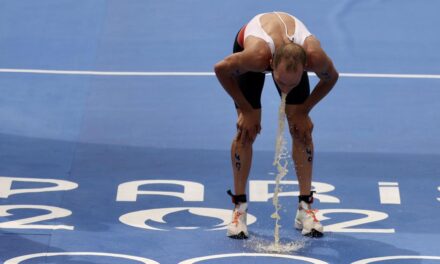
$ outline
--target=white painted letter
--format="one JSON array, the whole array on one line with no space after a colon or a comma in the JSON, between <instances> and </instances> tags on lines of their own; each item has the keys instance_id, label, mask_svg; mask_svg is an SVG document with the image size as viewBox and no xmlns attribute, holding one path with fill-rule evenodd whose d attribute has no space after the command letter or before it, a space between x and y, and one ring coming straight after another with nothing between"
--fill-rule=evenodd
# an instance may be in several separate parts
<instances>
[{"instance_id":1,"label":"white painted letter","mask_svg":"<svg viewBox=\"0 0 440 264\"><path fill-rule=\"evenodd\" d=\"M316 216L320 221L324 221L331 218L325 215L332 214L338 214L345 213L365 215L365 217L353 220L346 221L326 226L323 227L326 232L340 232L363 233L396 233L394 228L387 229L369 228L352 228L355 226L366 224L383 220L388 218L388 214L381 212L368 210L352 209L324 209L317 212Z\"/></svg>"},{"instance_id":2,"label":"white painted letter","mask_svg":"<svg viewBox=\"0 0 440 264\"><path fill-rule=\"evenodd\" d=\"M4 217L14 215L9 212L14 210L31 209L36 209L40 210L49 211L50 213L37 216L33 217L24 218L16 220L4 222L0 223L0 228L19 229L49 229L53 230L60 229L72 230L75 228L73 226L59 225L40 225L32 224L38 222L66 217L71 215L73 213L69 210L57 207L40 205L0 205L0 217Z\"/></svg>"},{"instance_id":3,"label":"white painted letter","mask_svg":"<svg viewBox=\"0 0 440 264\"><path fill-rule=\"evenodd\" d=\"M401 204L400 194L399 189L398 183L396 182L379 182L379 191L381 204Z\"/></svg>"},{"instance_id":4,"label":"white painted letter","mask_svg":"<svg viewBox=\"0 0 440 264\"><path fill-rule=\"evenodd\" d=\"M269 184L275 185L275 180L251 180L249 185L250 193L249 200L253 202L265 202L274 197L274 193L269 192ZM318 200L322 203L340 203L340 200L336 197L329 195L322 194L333 191L335 188L334 186L326 183L316 182L312 182L312 185L317 193L313 197ZM294 191L292 192L280 192L279 195L280 197L285 196L299 196L299 191ZM298 181L280 181L280 185L298 185Z\"/></svg>"},{"instance_id":5,"label":"white painted letter","mask_svg":"<svg viewBox=\"0 0 440 264\"><path fill-rule=\"evenodd\" d=\"M138 195L155 195L172 196L180 198L184 201L204 201L204 186L199 183L189 181L171 180L144 180L140 181L135 181L123 183L118 186L118 189L116 201L136 202ZM157 191L143 191L139 190L139 186L144 185L151 185L154 184L167 184L180 185L184 187L183 192Z\"/></svg>"},{"instance_id":6,"label":"white painted letter","mask_svg":"<svg viewBox=\"0 0 440 264\"><path fill-rule=\"evenodd\" d=\"M79 186L76 183L64 180L50 179L27 178L9 177L0 177L0 198L7 198L11 195L26 193L48 192L59 191L66 191L75 189ZM57 186L39 188L25 189L11 189L13 181L20 182L30 182L47 183L51 183Z\"/></svg>"}]
</instances>

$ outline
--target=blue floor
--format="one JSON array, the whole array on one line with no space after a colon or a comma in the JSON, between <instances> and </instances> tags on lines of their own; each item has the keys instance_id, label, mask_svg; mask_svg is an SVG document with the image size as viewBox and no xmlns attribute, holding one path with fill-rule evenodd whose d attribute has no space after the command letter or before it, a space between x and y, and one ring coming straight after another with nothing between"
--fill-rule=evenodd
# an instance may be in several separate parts
<instances>
[{"instance_id":1,"label":"blue floor","mask_svg":"<svg viewBox=\"0 0 440 264\"><path fill-rule=\"evenodd\" d=\"M250 239L244 241L226 238L225 221L229 220L232 205L225 191L232 187L229 148L235 125L235 111L232 103L213 75L193 76L115 76L22 73L20 69L121 72L212 72L213 64L231 52L233 38L240 26L257 13L282 9L297 15L319 39L341 73L426 74L433 76L440 74L440 38L437 32L439 3L435 1L325 1L301 2L207 1L26 1L0 1L0 105L0 264L60 263L66 264L117 263L284 263L404 263L440 263L440 257L440 180L440 143L439 78L371 78L342 75L334 91L312 111L316 152L313 186L318 190L315 205L327 233L320 239L303 238L293 227L298 188L292 165L283 185L281 243L297 246L294 250L281 254L261 249L273 241L274 223L270 216L274 209L270 198L276 169L272 166L279 99L269 77L263 94L263 130L255 145L254 159L249 186Z\"/></svg>"}]
</instances>

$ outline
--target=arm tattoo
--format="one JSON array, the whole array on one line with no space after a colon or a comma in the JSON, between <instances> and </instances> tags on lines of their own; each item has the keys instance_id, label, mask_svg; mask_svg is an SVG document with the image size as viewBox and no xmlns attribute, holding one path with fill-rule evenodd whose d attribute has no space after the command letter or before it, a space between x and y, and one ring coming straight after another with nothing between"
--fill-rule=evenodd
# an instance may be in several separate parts
<instances>
[{"instance_id":1,"label":"arm tattoo","mask_svg":"<svg viewBox=\"0 0 440 264\"><path fill-rule=\"evenodd\" d=\"M319 75L319 79L320 78L325 81L326 81L330 80L332 76L327 71L323 71L325 72L321 72Z\"/></svg>"}]
</instances>

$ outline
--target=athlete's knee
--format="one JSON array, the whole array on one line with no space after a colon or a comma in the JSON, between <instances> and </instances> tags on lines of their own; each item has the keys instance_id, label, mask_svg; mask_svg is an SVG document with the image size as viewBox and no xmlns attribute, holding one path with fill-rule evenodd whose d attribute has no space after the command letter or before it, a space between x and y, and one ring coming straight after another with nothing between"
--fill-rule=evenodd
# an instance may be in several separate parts
<instances>
[{"instance_id":1,"label":"athlete's knee","mask_svg":"<svg viewBox=\"0 0 440 264\"><path fill-rule=\"evenodd\" d=\"M312 140L313 124L309 118L306 123L301 125L297 125L294 121L290 121L289 124L289 131L293 140L298 142L299 143L310 144Z\"/></svg>"},{"instance_id":2,"label":"athlete's knee","mask_svg":"<svg viewBox=\"0 0 440 264\"><path fill-rule=\"evenodd\" d=\"M237 131L237 133L234 138L234 144L236 144L236 146L245 148L248 147L252 147L253 144L256 140L258 133L253 136L246 133L242 133L241 131Z\"/></svg>"},{"instance_id":3,"label":"athlete's knee","mask_svg":"<svg viewBox=\"0 0 440 264\"><path fill-rule=\"evenodd\" d=\"M294 143L295 144L299 146L307 146L313 144L312 130L306 130L300 129L293 127L289 127L289 132L290 130L291 137Z\"/></svg>"},{"instance_id":4,"label":"athlete's knee","mask_svg":"<svg viewBox=\"0 0 440 264\"><path fill-rule=\"evenodd\" d=\"M295 138L295 135L298 134L298 131L295 125L290 125L290 122L289 124L289 131L292 138Z\"/></svg>"}]
</instances>

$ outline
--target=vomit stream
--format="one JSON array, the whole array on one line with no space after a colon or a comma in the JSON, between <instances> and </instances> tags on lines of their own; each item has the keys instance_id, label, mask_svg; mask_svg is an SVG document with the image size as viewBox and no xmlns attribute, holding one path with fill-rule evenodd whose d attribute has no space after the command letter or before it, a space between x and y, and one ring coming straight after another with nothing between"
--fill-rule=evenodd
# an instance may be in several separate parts
<instances>
[{"instance_id":1,"label":"vomit stream","mask_svg":"<svg viewBox=\"0 0 440 264\"><path fill-rule=\"evenodd\" d=\"M280 243L279 232L281 226L279 223L280 218L279 212L281 208L278 197L280 190L281 192L280 181L288 174L288 168L287 170L289 154L288 150L286 146L287 142L284 135L286 114L285 116L285 108L286 94L283 94L280 105L278 115L278 127L276 141L276 147L274 160L273 165L276 166L277 174L275 180L275 186L274 195L272 201L275 211L271 216L271 218L275 219L274 238L273 250L269 250L277 252L282 250Z\"/></svg>"}]
</instances>

